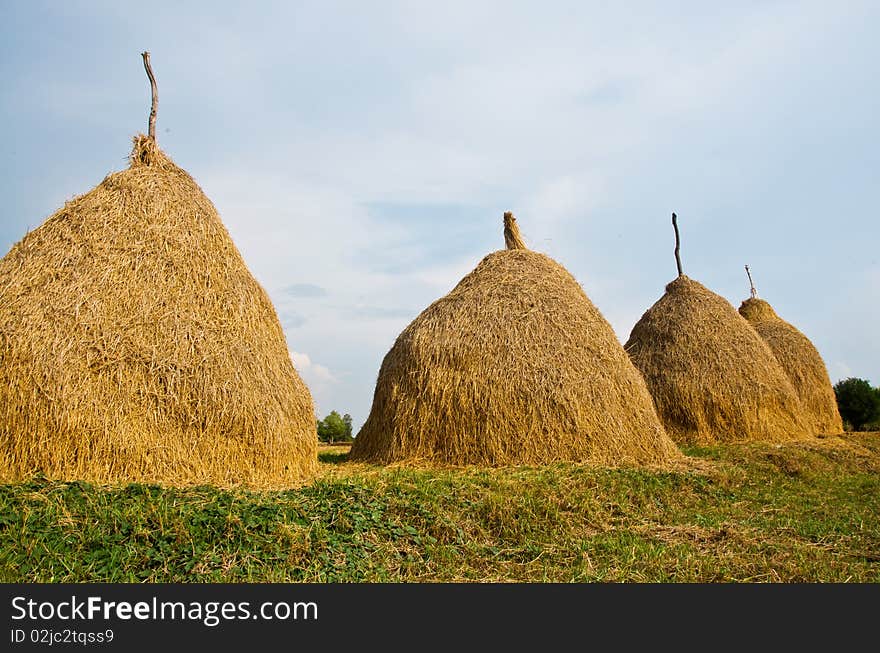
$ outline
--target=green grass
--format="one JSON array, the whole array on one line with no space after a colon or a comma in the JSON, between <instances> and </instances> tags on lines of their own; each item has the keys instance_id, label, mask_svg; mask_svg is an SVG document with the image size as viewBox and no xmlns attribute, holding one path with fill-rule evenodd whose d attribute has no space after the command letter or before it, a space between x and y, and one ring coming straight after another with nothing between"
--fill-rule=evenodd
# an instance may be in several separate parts
<instances>
[{"instance_id":1,"label":"green grass","mask_svg":"<svg viewBox=\"0 0 880 653\"><path fill-rule=\"evenodd\" d=\"M474 469L388 469L345 462L345 453L322 453L323 476L306 488L275 492L226 491L208 487L177 489L140 485L108 488L36 479L26 483L0 486L0 582L292 582L527 581L725 582L738 581L829 582L880 582L880 433L853 434L808 445L733 445L687 450L695 463L676 472L597 468L563 464L537 468Z\"/></svg>"}]
</instances>

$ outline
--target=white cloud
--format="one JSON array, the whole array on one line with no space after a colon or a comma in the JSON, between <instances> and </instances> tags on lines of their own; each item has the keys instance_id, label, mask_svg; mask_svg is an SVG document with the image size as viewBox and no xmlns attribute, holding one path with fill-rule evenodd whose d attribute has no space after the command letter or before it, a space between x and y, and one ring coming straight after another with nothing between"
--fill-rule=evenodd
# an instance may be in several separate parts
<instances>
[{"instance_id":1,"label":"white cloud","mask_svg":"<svg viewBox=\"0 0 880 653\"><path fill-rule=\"evenodd\" d=\"M337 403L334 396L334 391L341 380L326 366L314 362L308 354L290 349L289 352L295 368L311 393L317 415L321 415L330 410Z\"/></svg>"},{"instance_id":2,"label":"white cloud","mask_svg":"<svg viewBox=\"0 0 880 653\"><path fill-rule=\"evenodd\" d=\"M290 354L295 367L300 374L304 377L312 380L320 384L333 383L337 382L336 378L327 367L313 362L308 354L290 350Z\"/></svg>"}]
</instances>

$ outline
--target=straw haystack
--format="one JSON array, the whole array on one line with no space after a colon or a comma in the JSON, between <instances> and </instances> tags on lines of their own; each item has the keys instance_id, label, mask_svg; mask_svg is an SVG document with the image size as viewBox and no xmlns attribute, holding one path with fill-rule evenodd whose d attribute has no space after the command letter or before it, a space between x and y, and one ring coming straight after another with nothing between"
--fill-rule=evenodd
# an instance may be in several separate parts
<instances>
[{"instance_id":1,"label":"straw haystack","mask_svg":"<svg viewBox=\"0 0 880 653\"><path fill-rule=\"evenodd\" d=\"M385 463L396 461L479 465L538 464L556 461L588 461L606 464L658 464L675 459L680 455L659 422L643 380L628 359L611 328L574 279L561 265L544 255L525 249L513 216L504 215L507 249L487 255L451 292L428 307L399 336L381 365L370 415L357 436L351 452L352 459Z\"/></svg>"},{"instance_id":2,"label":"straw haystack","mask_svg":"<svg viewBox=\"0 0 880 653\"><path fill-rule=\"evenodd\" d=\"M311 395L293 368L281 326L267 294L250 273L213 206L193 179L160 151L152 137L136 136L129 169L108 175L95 189L70 201L14 246L0 262L0 478L8 482L41 473L55 479L83 479L101 482L136 481L169 483L274 484L304 479L316 470L316 430Z\"/></svg>"},{"instance_id":3,"label":"straw haystack","mask_svg":"<svg viewBox=\"0 0 880 653\"><path fill-rule=\"evenodd\" d=\"M674 440L688 444L749 440L781 441L809 437L811 431L791 384L767 345L726 300L684 274L666 286L666 293L637 322L625 347L636 366L643 374L661 419Z\"/></svg>"},{"instance_id":4,"label":"straw haystack","mask_svg":"<svg viewBox=\"0 0 880 653\"><path fill-rule=\"evenodd\" d=\"M767 345L728 301L683 274L679 252L680 243L675 213L672 217L676 235L675 253L679 276L666 286L666 292L636 323L624 348L644 376L660 417L673 440L685 444L754 440L779 441L809 437L811 432L793 388Z\"/></svg>"},{"instance_id":5,"label":"straw haystack","mask_svg":"<svg viewBox=\"0 0 880 653\"><path fill-rule=\"evenodd\" d=\"M843 432L842 420L838 410L835 394L825 365L819 353L809 339L791 324L779 318L769 303L757 297L753 297L741 303L739 311L767 343L785 372L801 402L803 410L817 433L834 434Z\"/></svg>"}]
</instances>

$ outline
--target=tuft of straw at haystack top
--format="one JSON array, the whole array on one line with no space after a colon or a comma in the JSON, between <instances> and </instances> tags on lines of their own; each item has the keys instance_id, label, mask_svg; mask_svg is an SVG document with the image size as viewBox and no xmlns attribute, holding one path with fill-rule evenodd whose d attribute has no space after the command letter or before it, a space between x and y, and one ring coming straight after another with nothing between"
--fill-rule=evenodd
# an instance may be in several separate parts
<instances>
[{"instance_id":1,"label":"tuft of straw at haystack top","mask_svg":"<svg viewBox=\"0 0 880 653\"><path fill-rule=\"evenodd\" d=\"M512 213L504 214L505 249L490 254L449 293L429 306L401 333L381 364L370 415L355 439L350 455L353 460L387 463L506 465L577 461L605 464L668 464L681 456L658 420L644 382L627 357L610 326L571 275L562 266L545 255L526 249Z\"/></svg>"},{"instance_id":2,"label":"tuft of straw at haystack top","mask_svg":"<svg viewBox=\"0 0 880 653\"><path fill-rule=\"evenodd\" d=\"M507 211L503 215L503 223L504 227L503 232L505 241L506 249L528 249L522 238L516 219L512 212Z\"/></svg>"},{"instance_id":3,"label":"tuft of straw at haystack top","mask_svg":"<svg viewBox=\"0 0 880 653\"><path fill-rule=\"evenodd\" d=\"M806 418L817 433L828 434L839 434L844 430L833 388L825 364L813 343L798 329L778 316L770 304L764 300L753 297L742 302L739 312L752 326L768 345L790 381L801 403Z\"/></svg>"},{"instance_id":4,"label":"tuft of straw at haystack top","mask_svg":"<svg viewBox=\"0 0 880 653\"><path fill-rule=\"evenodd\" d=\"M311 395L293 367L283 331L268 295L252 276L213 206L192 178L160 150L151 136L137 135L127 170L108 175L96 188L70 201L14 246L0 262L0 426L0 479L18 481L39 473L54 479L80 479L98 482L210 483L217 485L289 485L310 477L317 468L317 437Z\"/></svg>"},{"instance_id":5,"label":"tuft of straw at haystack top","mask_svg":"<svg viewBox=\"0 0 880 653\"><path fill-rule=\"evenodd\" d=\"M647 382L659 414L670 435L678 442L687 444L753 440L784 441L811 437L813 431L790 382L768 346L729 302L683 274L666 286L666 292L641 318L634 327L625 348Z\"/></svg>"}]
</instances>

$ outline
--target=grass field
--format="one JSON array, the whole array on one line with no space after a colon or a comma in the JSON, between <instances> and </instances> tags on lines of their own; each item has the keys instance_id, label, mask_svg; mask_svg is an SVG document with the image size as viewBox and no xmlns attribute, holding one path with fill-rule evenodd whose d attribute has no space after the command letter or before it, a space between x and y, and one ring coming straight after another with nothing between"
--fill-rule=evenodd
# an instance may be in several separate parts
<instances>
[{"instance_id":1,"label":"grass field","mask_svg":"<svg viewBox=\"0 0 880 653\"><path fill-rule=\"evenodd\" d=\"M386 468L346 462L345 448L322 448L322 473L315 483L288 491L254 492L199 487L179 489L140 485L109 488L41 480L0 487L0 580L7 582L377 582L443 581L808 582L880 582L880 433L860 433L803 444L746 444L687 450L692 462L675 471L608 469L562 464L547 467L488 470L473 468L428 469Z\"/></svg>"}]
</instances>

